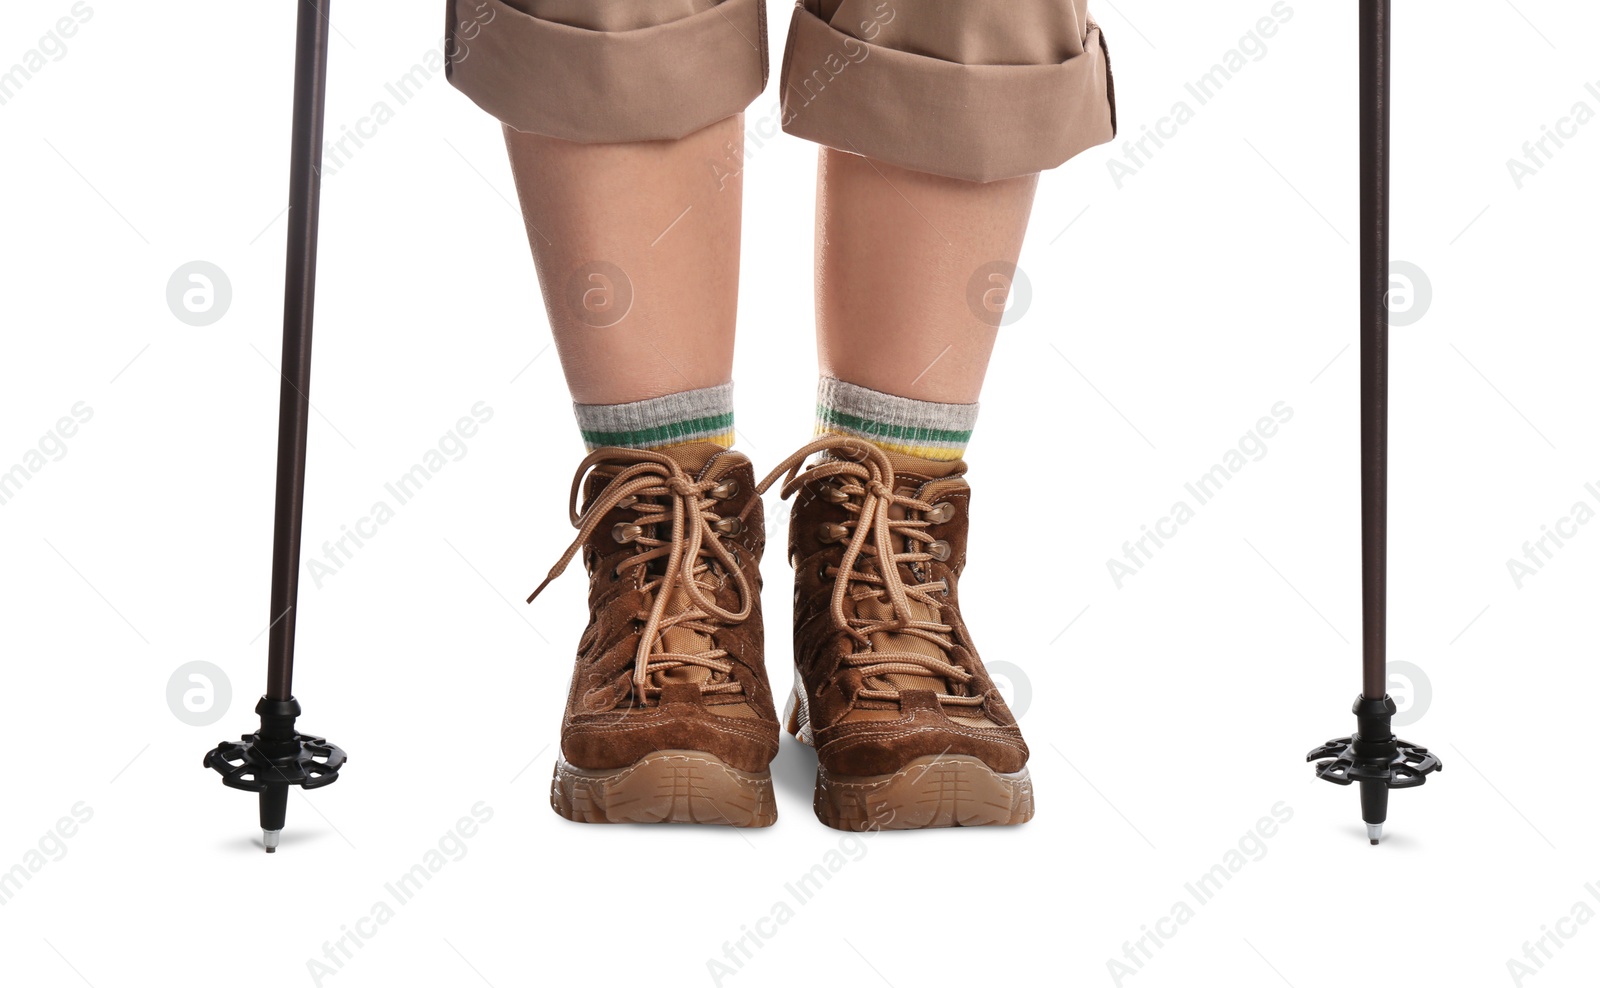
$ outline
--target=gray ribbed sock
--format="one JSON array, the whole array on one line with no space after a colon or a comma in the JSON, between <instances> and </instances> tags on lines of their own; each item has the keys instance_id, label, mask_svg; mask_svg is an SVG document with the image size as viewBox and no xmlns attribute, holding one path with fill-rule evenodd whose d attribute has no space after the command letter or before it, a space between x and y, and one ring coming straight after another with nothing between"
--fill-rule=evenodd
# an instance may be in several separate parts
<instances>
[{"instance_id":1,"label":"gray ribbed sock","mask_svg":"<svg viewBox=\"0 0 1600 988\"><path fill-rule=\"evenodd\" d=\"M734 440L732 395L733 383L676 393L629 403L608 405L573 404L583 441L590 450L606 446L654 449L702 440L731 448Z\"/></svg>"},{"instance_id":2,"label":"gray ribbed sock","mask_svg":"<svg viewBox=\"0 0 1600 988\"><path fill-rule=\"evenodd\" d=\"M819 381L817 404L816 434L835 433L865 439L886 450L932 460L952 461L961 459L976 421L979 405L929 402L892 395L824 376Z\"/></svg>"}]
</instances>

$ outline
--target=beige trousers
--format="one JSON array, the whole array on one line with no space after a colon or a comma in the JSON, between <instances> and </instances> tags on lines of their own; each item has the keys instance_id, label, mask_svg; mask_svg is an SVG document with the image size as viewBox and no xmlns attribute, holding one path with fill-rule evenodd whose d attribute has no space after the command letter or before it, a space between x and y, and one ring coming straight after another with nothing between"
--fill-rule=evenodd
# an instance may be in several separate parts
<instances>
[{"instance_id":1,"label":"beige trousers","mask_svg":"<svg viewBox=\"0 0 1600 988\"><path fill-rule=\"evenodd\" d=\"M780 80L782 127L795 136L919 171L974 181L992 181L1051 168L1115 135L1114 96L1106 46L1084 0L799 0L792 15ZM513 129L586 144L679 138L744 109L766 87L768 64L765 0L448 0L447 70L452 84Z\"/></svg>"}]
</instances>

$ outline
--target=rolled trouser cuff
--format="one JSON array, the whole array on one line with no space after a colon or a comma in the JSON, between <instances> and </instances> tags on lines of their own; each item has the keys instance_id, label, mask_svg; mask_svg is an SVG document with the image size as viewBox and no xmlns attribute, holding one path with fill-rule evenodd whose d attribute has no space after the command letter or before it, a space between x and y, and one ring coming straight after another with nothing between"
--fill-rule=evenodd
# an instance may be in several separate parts
<instances>
[{"instance_id":1,"label":"rolled trouser cuff","mask_svg":"<svg viewBox=\"0 0 1600 988\"><path fill-rule=\"evenodd\" d=\"M1098 27L1089 22L1081 53L1054 64L968 64L873 44L837 30L803 6L795 6L780 80L784 130L797 137L919 171L982 183L1051 169L1090 147L1110 141L1116 133L1114 96L1108 56ZM1003 16L990 10L980 16Z\"/></svg>"},{"instance_id":2,"label":"rolled trouser cuff","mask_svg":"<svg viewBox=\"0 0 1600 988\"><path fill-rule=\"evenodd\" d=\"M699 12L660 24L626 30L593 30L532 16L501 0L448 0L448 76L452 84L489 113L516 130L583 143L613 143L680 138L743 110L765 87L768 67L764 0L721 0Z\"/></svg>"}]
</instances>

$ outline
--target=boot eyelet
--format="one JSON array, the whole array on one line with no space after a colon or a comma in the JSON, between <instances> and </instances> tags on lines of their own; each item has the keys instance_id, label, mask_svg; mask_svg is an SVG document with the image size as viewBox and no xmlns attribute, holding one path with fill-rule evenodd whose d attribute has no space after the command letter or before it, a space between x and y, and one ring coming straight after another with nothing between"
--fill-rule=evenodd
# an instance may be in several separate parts
<instances>
[{"instance_id":1,"label":"boot eyelet","mask_svg":"<svg viewBox=\"0 0 1600 988\"><path fill-rule=\"evenodd\" d=\"M834 484L821 484L817 491L818 497L825 501L836 504L842 504L849 500L849 495Z\"/></svg>"},{"instance_id":2,"label":"boot eyelet","mask_svg":"<svg viewBox=\"0 0 1600 988\"><path fill-rule=\"evenodd\" d=\"M612 538L619 543L627 543L638 539L643 533L642 527L636 524L620 522L612 527Z\"/></svg>"},{"instance_id":3,"label":"boot eyelet","mask_svg":"<svg viewBox=\"0 0 1600 988\"><path fill-rule=\"evenodd\" d=\"M630 495L619 500L615 506L618 509L624 509L633 507L639 500L638 495Z\"/></svg>"},{"instance_id":4,"label":"boot eyelet","mask_svg":"<svg viewBox=\"0 0 1600 988\"><path fill-rule=\"evenodd\" d=\"M742 519L737 516L729 516L718 520L712 527L724 537L737 537L745 532L746 526Z\"/></svg>"},{"instance_id":5,"label":"boot eyelet","mask_svg":"<svg viewBox=\"0 0 1600 988\"><path fill-rule=\"evenodd\" d=\"M845 541L849 537L849 532L845 525L834 523L823 523L818 530L818 537L823 543L828 543Z\"/></svg>"},{"instance_id":6,"label":"boot eyelet","mask_svg":"<svg viewBox=\"0 0 1600 988\"><path fill-rule=\"evenodd\" d=\"M933 506L924 516L927 521L934 524L942 524L951 520L955 513L954 505L948 502L942 502Z\"/></svg>"},{"instance_id":7,"label":"boot eyelet","mask_svg":"<svg viewBox=\"0 0 1600 988\"><path fill-rule=\"evenodd\" d=\"M732 546L730 549L730 555L735 566L742 567L742 558L737 546Z\"/></svg>"},{"instance_id":8,"label":"boot eyelet","mask_svg":"<svg viewBox=\"0 0 1600 988\"><path fill-rule=\"evenodd\" d=\"M817 570L817 576L820 583L825 583L830 579L827 572L828 566L825 562L820 564Z\"/></svg>"},{"instance_id":9,"label":"boot eyelet","mask_svg":"<svg viewBox=\"0 0 1600 988\"><path fill-rule=\"evenodd\" d=\"M942 562L946 561L950 557L951 551L951 547L949 543L943 540L938 540L928 544L925 550L933 559Z\"/></svg>"},{"instance_id":10,"label":"boot eyelet","mask_svg":"<svg viewBox=\"0 0 1600 988\"><path fill-rule=\"evenodd\" d=\"M740 490L740 486L737 480L730 479L711 488L707 494L712 498L718 500L728 500L737 496Z\"/></svg>"},{"instance_id":11,"label":"boot eyelet","mask_svg":"<svg viewBox=\"0 0 1600 988\"><path fill-rule=\"evenodd\" d=\"M614 583L620 581L620 571L615 567L610 568L610 582Z\"/></svg>"}]
</instances>

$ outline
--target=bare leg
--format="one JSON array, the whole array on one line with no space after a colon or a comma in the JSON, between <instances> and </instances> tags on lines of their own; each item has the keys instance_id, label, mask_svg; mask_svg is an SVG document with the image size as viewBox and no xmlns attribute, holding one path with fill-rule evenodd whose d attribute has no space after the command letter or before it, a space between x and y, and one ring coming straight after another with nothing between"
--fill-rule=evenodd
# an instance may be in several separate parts
<instances>
[{"instance_id":1,"label":"bare leg","mask_svg":"<svg viewBox=\"0 0 1600 988\"><path fill-rule=\"evenodd\" d=\"M825 147L820 151L816 232L816 275L819 364L823 375L889 394L926 401L969 404L977 401L997 332L997 316L981 322L968 301L973 272L994 261L1014 266L1022 245L1037 182L1037 174L982 184L916 172Z\"/></svg>"},{"instance_id":2,"label":"bare leg","mask_svg":"<svg viewBox=\"0 0 1600 988\"><path fill-rule=\"evenodd\" d=\"M582 404L619 404L723 384L731 378L738 282L742 185L737 156L743 143L743 115L734 115L678 140L614 144L581 144L505 129L508 151L555 342L573 399Z\"/></svg>"}]
</instances>

